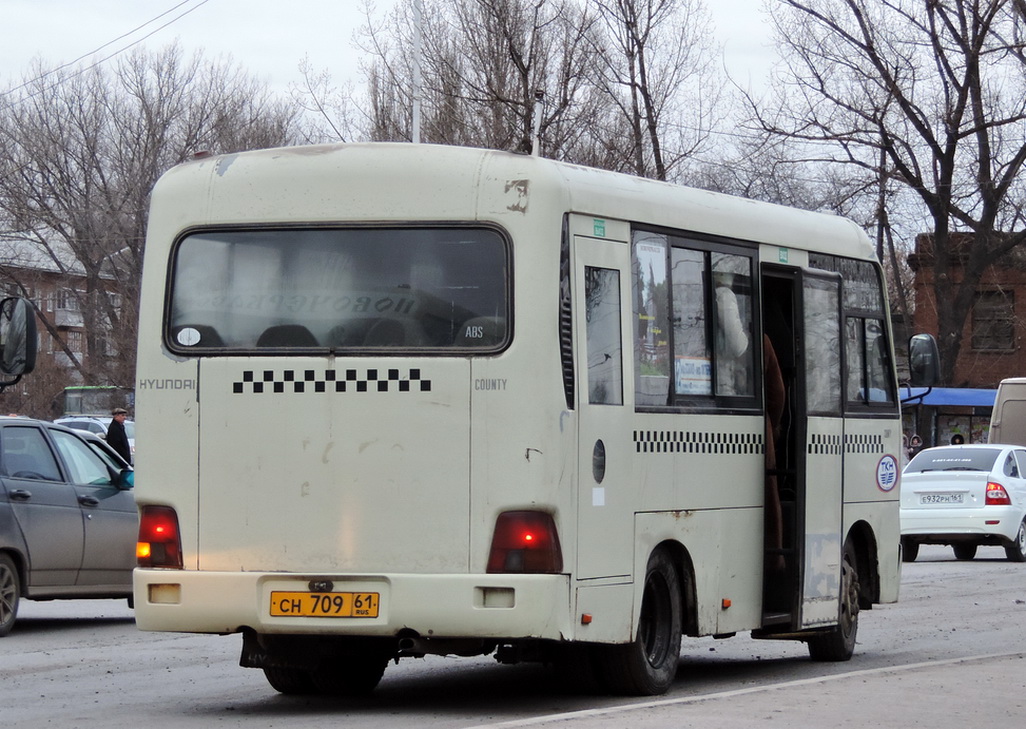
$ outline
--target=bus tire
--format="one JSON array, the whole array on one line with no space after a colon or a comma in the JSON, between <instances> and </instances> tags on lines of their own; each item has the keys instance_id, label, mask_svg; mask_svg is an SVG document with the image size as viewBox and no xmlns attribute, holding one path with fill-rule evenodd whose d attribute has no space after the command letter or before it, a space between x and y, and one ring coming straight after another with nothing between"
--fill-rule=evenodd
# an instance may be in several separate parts
<instances>
[{"instance_id":1,"label":"bus tire","mask_svg":"<svg viewBox=\"0 0 1026 729\"><path fill-rule=\"evenodd\" d=\"M672 561L664 551L657 551L650 557L647 567L640 615L636 638L630 643L611 646L595 646L606 689L612 693L631 695L656 695L666 693L676 676L682 638L682 593L679 575Z\"/></svg>"},{"instance_id":2,"label":"bus tire","mask_svg":"<svg viewBox=\"0 0 1026 729\"><path fill-rule=\"evenodd\" d=\"M0 638L8 635L13 628L17 615L21 589L19 575L13 560L6 554L0 553Z\"/></svg>"},{"instance_id":3,"label":"bus tire","mask_svg":"<svg viewBox=\"0 0 1026 729\"><path fill-rule=\"evenodd\" d=\"M916 542L909 538L904 537L901 539L902 551L902 561L908 563L914 562L917 558L920 546L918 542Z\"/></svg>"},{"instance_id":4,"label":"bus tire","mask_svg":"<svg viewBox=\"0 0 1026 729\"><path fill-rule=\"evenodd\" d=\"M1016 562L1026 562L1026 518L1020 525L1017 533L1012 543L1005 547L1006 556L1009 561Z\"/></svg>"},{"instance_id":5,"label":"bus tire","mask_svg":"<svg viewBox=\"0 0 1026 729\"><path fill-rule=\"evenodd\" d=\"M263 671L266 679L273 689L285 695L308 695L317 693L310 672L306 669L274 667L264 667Z\"/></svg>"},{"instance_id":6,"label":"bus tire","mask_svg":"<svg viewBox=\"0 0 1026 729\"><path fill-rule=\"evenodd\" d=\"M807 642L810 658L815 661L834 662L848 661L852 656L855 648L858 623L860 585L857 569L857 562L853 547L846 542L843 553L842 566L842 579L838 621L836 626L824 633L810 637Z\"/></svg>"},{"instance_id":7,"label":"bus tire","mask_svg":"<svg viewBox=\"0 0 1026 729\"><path fill-rule=\"evenodd\" d=\"M376 687L382 678L389 656L376 652L360 652L348 654L340 658L338 664L320 666L310 672L313 685L317 692L323 695L345 697L368 696Z\"/></svg>"}]
</instances>

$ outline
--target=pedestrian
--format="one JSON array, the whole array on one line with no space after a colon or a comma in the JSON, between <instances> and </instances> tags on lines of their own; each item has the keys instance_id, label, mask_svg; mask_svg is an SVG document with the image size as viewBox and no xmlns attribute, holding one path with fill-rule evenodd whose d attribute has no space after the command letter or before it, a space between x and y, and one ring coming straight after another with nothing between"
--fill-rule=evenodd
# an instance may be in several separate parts
<instances>
[{"instance_id":1,"label":"pedestrian","mask_svg":"<svg viewBox=\"0 0 1026 729\"><path fill-rule=\"evenodd\" d=\"M960 433L956 433L951 436L950 443L952 445L963 445L965 442L964 438Z\"/></svg>"},{"instance_id":2,"label":"pedestrian","mask_svg":"<svg viewBox=\"0 0 1026 729\"><path fill-rule=\"evenodd\" d=\"M922 438L917 434L913 434L910 439L909 444L909 458L913 457L921 451L924 446Z\"/></svg>"},{"instance_id":3,"label":"pedestrian","mask_svg":"<svg viewBox=\"0 0 1026 729\"><path fill-rule=\"evenodd\" d=\"M108 427L106 440L108 445L112 448L128 463L132 464L132 456L131 449L125 429L124 425L127 415L127 410L120 408L115 408L112 412L112 420Z\"/></svg>"}]
</instances>

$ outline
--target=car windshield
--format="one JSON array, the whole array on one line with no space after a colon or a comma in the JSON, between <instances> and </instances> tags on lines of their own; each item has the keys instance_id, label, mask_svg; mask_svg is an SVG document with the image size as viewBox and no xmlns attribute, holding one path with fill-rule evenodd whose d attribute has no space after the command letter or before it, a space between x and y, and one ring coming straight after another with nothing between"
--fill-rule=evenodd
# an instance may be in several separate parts
<instances>
[{"instance_id":1,"label":"car windshield","mask_svg":"<svg viewBox=\"0 0 1026 729\"><path fill-rule=\"evenodd\" d=\"M1000 448L975 448L971 449L953 448L937 448L922 451L913 458L905 469L905 473L911 473L937 471L975 471L988 472L993 470L996 461L1001 452Z\"/></svg>"}]
</instances>

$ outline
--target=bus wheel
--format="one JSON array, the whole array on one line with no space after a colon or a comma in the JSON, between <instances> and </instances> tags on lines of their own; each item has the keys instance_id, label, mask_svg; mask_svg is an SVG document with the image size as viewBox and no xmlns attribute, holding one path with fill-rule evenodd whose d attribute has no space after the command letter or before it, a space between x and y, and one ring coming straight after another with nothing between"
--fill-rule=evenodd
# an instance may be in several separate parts
<instances>
[{"instance_id":1,"label":"bus wheel","mask_svg":"<svg viewBox=\"0 0 1026 729\"><path fill-rule=\"evenodd\" d=\"M11 632L17 616L20 596L20 584L17 569L12 559L7 554L0 554L0 637L5 636Z\"/></svg>"},{"instance_id":2,"label":"bus wheel","mask_svg":"<svg viewBox=\"0 0 1026 729\"><path fill-rule=\"evenodd\" d=\"M365 696L370 694L379 683L390 657L380 652L361 652L359 653L348 653L338 658L336 664L322 666L310 672L313 685L318 693L331 696Z\"/></svg>"},{"instance_id":3,"label":"bus wheel","mask_svg":"<svg viewBox=\"0 0 1026 729\"><path fill-rule=\"evenodd\" d=\"M850 544L846 543L844 550L842 564L842 580L838 624L827 632L809 638L808 647L811 659L817 661L829 661L836 662L849 660L854 652L858 624L859 602L859 582L854 551Z\"/></svg>"},{"instance_id":4,"label":"bus wheel","mask_svg":"<svg viewBox=\"0 0 1026 729\"><path fill-rule=\"evenodd\" d=\"M309 671L304 669L271 667L263 668L265 677L272 688L280 693L288 695L309 695L317 692Z\"/></svg>"},{"instance_id":5,"label":"bus wheel","mask_svg":"<svg viewBox=\"0 0 1026 729\"><path fill-rule=\"evenodd\" d=\"M901 541L902 545L902 561L907 563L914 562L918 555L920 546L919 543L907 538L903 537Z\"/></svg>"},{"instance_id":6,"label":"bus wheel","mask_svg":"<svg viewBox=\"0 0 1026 729\"><path fill-rule=\"evenodd\" d=\"M977 551L978 545L974 543L957 543L953 545L953 552L956 559L965 561L966 560L973 560Z\"/></svg>"},{"instance_id":7,"label":"bus wheel","mask_svg":"<svg viewBox=\"0 0 1026 729\"><path fill-rule=\"evenodd\" d=\"M665 552L657 551L650 558L647 568L637 635L632 643L612 646L597 646L605 685L609 692L636 695L653 695L666 693L676 675L681 643L682 621L682 603L680 579L672 562Z\"/></svg>"},{"instance_id":8,"label":"bus wheel","mask_svg":"<svg viewBox=\"0 0 1026 729\"><path fill-rule=\"evenodd\" d=\"M1009 545L1005 547L1006 556L1009 561L1018 562L1026 562L1026 519L1020 525L1014 541Z\"/></svg>"}]
</instances>

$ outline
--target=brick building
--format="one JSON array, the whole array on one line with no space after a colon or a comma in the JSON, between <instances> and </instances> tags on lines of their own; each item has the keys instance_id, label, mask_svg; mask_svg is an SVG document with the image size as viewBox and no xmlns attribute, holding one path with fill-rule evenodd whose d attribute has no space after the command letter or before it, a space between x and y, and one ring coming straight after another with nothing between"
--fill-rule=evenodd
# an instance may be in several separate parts
<instances>
[{"instance_id":1,"label":"brick building","mask_svg":"<svg viewBox=\"0 0 1026 729\"><path fill-rule=\"evenodd\" d=\"M39 337L36 370L4 394L3 412L16 412L46 419L60 415L63 407L63 391L66 386L83 384L83 379L72 358L83 364L88 356L87 332L81 307L86 298L86 277L72 255L55 247L50 255L23 241L0 238L0 296L18 296L30 299L36 308ZM99 332L104 358L116 358L118 353L108 331ZM121 308L120 295L111 289L100 294L109 297L116 308Z\"/></svg>"},{"instance_id":2,"label":"brick building","mask_svg":"<svg viewBox=\"0 0 1026 729\"><path fill-rule=\"evenodd\" d=\"M955 363L953 381L902 408L906 433L919 433L927 446L947 444L953 434L961 435L968 442L983 442L987 441L994 391L1001 379L1026 375L1023 346L1026 341L1026 253L1016 250L986 269L974 294L974 303L963 329L961 350ZM915 331L938 334L937 311L934 288L933 239L928 233L917 236L915 251L907 260L914 273ZM953 256L951 274L956 285L962 282L962 263L973 238L971 234L952 234L952 245L958 255Z\"/></svg>"},{"instance_id":3,"label":"brick building","mask_svg":"<svg viewBox=\"0 0 1026 729\"><path fill-rule=\"evenodd\" d=\"M954 387L995 388L1003 378L1026 375L1026 365L1022 348L1026 340L1026 252L1016 250L987 268L974 295L974 304L963 331L962 347L955 365L953 382L943 384ZM932 235L927 234L917 235L915 252L907 258L915 276L915 331L938 333L937 310L933 286L934 280ZM966 250L972 243L972 234L951 234L954 250ZM961 261L965 258L957 255L952 258L951 276L957 285L962 279Z\"/></svg>"}]
</instances>

